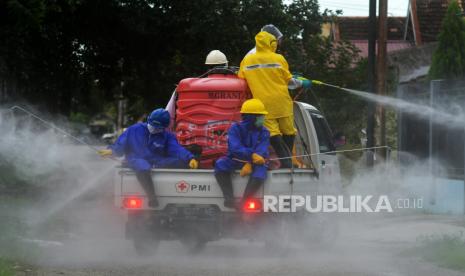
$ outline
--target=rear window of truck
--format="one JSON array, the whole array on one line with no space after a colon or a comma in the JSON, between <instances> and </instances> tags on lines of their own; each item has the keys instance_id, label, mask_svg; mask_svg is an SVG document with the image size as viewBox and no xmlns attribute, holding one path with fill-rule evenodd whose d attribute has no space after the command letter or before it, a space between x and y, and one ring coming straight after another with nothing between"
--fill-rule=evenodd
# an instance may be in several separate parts
<instances>
[{"instance_id":1,"label":"rear window of truck","mask_svg":"<svg viewBox=\"0 0 465 276\"><path fill-rule=\"evenodd\" d=\"M330 129L323 115L319 114L314 111L308 110L313 122L317 136L319 145L319 151L322 153L333 151L335 150L335 148L332 141L332 134Z\"/></svg>"}]
</instances>

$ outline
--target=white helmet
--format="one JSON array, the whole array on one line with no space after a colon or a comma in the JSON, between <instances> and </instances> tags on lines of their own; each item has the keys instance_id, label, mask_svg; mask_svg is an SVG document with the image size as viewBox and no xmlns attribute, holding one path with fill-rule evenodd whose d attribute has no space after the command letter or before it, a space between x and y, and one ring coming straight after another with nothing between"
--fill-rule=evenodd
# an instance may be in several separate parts
<instances>
[{"instance_id":1,"label":"white helmet","mask_svg":"<svg viewBox=\"0 0 465 276\"><path fill-rule=\"evenodd\" d=\"M205 62L206 65L212 65L223 64L227 65L228 61L225 55L221 51L217 50L212 50L207 56Z\"/></svg>"}]
</instances>

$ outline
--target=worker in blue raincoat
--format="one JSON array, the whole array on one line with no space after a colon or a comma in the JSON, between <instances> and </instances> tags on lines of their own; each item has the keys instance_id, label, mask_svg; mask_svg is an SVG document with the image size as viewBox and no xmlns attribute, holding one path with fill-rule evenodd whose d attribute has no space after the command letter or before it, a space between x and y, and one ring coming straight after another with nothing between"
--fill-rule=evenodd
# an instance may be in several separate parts
<instances>
[{"instance_id":1,"label":"worker in blue raincoat","mask_svg":"<svg viewBox=\"0 0 465 276\"><path fill-rule=\"evenodd\" d=\"M153 111L147 118L147 123L137 123L131 126L119 136L116 142L107 149L99 151L100 155L105 156L115 155L116 156L124 156L130 168L134 169L138 180L145 191L149 200L147 204L151 207L157 207L158 205L151 175L151 168L186 168L197 169L198 163L193 154L178 144L175 135L165 130L169 126L170 120L170 116L167 110L160 108Z\"/></svg>"},{"instance_id":2,"label":"worker in blue raincoat","mask_svg":"<svg viewBox=\"0 0 465 276\"><path fill-rule=\"evenodd\" d=\"M258 189L262 186L266 178L267 172L267 167L265 159L269 157L268 148L270 144L270 133L264 126L264 117L267 113L263 104L259 99L251 99L244 102L241 109L242 121L232 125L228 131L228 151L227 156L218 159L215 164L215 176L217 181L223 192L224 198L224 207L236 208L237 206L234 201L231 173L235 170L241 169L240 174L242 176L251 175L243 195L243 201L253 196Z\"/></svg>"}]
</instances>

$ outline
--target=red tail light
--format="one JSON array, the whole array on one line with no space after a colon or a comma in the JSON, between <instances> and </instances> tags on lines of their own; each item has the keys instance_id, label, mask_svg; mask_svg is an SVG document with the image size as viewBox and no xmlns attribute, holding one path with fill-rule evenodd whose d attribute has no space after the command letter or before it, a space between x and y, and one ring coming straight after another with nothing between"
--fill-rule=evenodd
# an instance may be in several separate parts
<instances>
[{"instance_id":1,"label":"red tail light","mask_svg":"<svg viewBox=\"0 0 465 276\"><path fill-rule=\"evenodd\" d=\"M243 206L243 211L246 212L257 212L261 211L262 208L262 204L260 200L259 199L251 198L246 200Z\"/></svg>"},{"instance_id":2,"label":"red tail light","mask_svg":"<svg viewBox=\"0 0 465 276\"><path fill-rule=\"evenodd\" d=\"M139 197L135 197L134 196L130 197L127 197L123 199L123 207L127 209L141 209L143 204L143 199Z\"/></svg>"}]
</instances>

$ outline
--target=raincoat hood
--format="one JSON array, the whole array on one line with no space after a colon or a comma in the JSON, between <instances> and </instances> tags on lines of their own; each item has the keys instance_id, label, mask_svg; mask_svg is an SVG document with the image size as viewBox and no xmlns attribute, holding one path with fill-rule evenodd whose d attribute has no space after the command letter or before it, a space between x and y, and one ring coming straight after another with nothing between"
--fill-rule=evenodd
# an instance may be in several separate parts
<instances>
[{"instance_id":1,"label":"raincoat hood","mask_svg":"<svg viewBox=\"0 0 465 276\"><path fill-rule=\"evenodd\" d=\"M288 84L292 76L289 70L288 63L282 55L275 53L278 42L274 36L266 32L261 32L256 35L256 52L245 56L241 63L240 68L238 73L238 77L246 80L254 98L260 100L264 105L267 112L266 119L272 119L293 116L293 102L289 94L288 88Z\"/></svg>"},{"instance_id":2,"label":"raincoat hood","mask_svg":"<svg viewBox=\"0 0 465 276\"><path fill-rule=\"evenodd\" d=\"M256 44L256 48L257 52L276 52L277 47L278 43L277 39L274 36L267 32L261 31L255 37Z\"/></svg>"}]
</instances>

